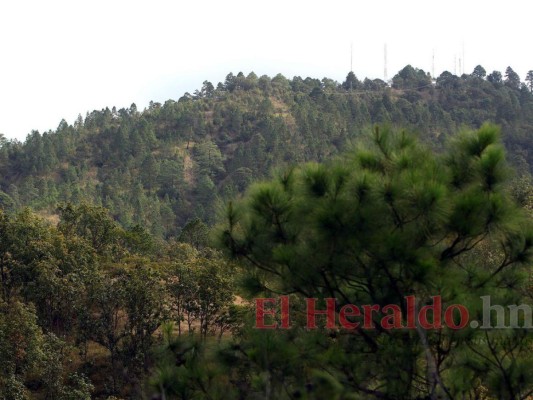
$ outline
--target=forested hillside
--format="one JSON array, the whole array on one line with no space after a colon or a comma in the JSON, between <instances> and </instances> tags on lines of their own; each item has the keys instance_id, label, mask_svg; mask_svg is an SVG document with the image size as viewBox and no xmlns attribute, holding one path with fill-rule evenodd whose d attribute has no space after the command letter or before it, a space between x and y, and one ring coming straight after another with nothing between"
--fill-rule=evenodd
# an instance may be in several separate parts
<instances>
[{"instance_id":1,"label":"forested hillside","mask_svg":"<svg viewBox=\"0 0 533 400\"><path fill-rule=\"evenodd\" d=\"M533 390L533 338L525 310L510 329L473 329L447 312L451 305L467 307L472 322L486 321L479 299L490 294L492 304L532 304L531 265L533 258L532 187L523 187L520 208L508 189L505 159L497 126L485 125L478 130L455 135L438 155L410 134L377 127L358 150L348 152L333 161L301 165L278 174L276 178L253 184L243 197L230 202L208 242L208 228L198 219L186 225L178 240L160 240L139 226L124 229L99 206L66 204L59 207L57 225L42 219L27 209L0 214L0 398L7 400L52 399L56 400L197 399L235 400L426 399L529 400ZM271 298L263 323L281 323L276 299L283 294L290 303L289 329L258 329L258 298ZM437 319L438 309L418 330L411 326L406 296L416 297L419 311L423 305L436 304L436 294L445 310L443 319ZM308 300L319 299L315 309L325 310L325 299L337 301L330 309L340 315L327 325L322 314L313 329L309 323ZM368 307L374 308L369 317L352 312L343 317L344 307ZM487 324L503 322L489 315Z\"/></svg>"},{"instance_id":2,"label":"forested hillside","mask_svg":"<svg viewBox=\"0 0 533 400\"><path fill-rule=\"evenodd\" d=\"M205 82L199 91L140 111L135 107L94 111L70 126L63 120L55 132L32 132L24 143L1 139L0 154L0 400L52 399L56 400L195 399L225 400L424 399L529 400L533 392L533 337L527 311L532 302L533 213L533 70L523 84L511 68L487 75L479 65L472 74L458 77L446 72L433 81L426 72L407 66L388 83L378 80L358 80L352 72L343 81L228 74L224 83ZM495 306L509 311L508 318L484 313L487 295ZM416 324L409 314L420 310ZM510 163L520 179L514 181ZM328 306L328 316L317 315Z\"/></svg>"},{"instance_id":3,"label":"forested hillside","mask_svg":"<svg viewBox=\"0 0 533 400\"><path fill-rule=\"evenodd\" d=\"M0 202L6 211L27 205L54 220L57 204L64 202L87 202L106 207L124 227L141 224L154 234L165 237L177 235L186 222L198 217L212 223L220 202L241 192L253 181L267 176L272 168L307 161L321 161L339 153L374 124L388 124L421 132L422 140L437 150L447 136L463 127L479 127L484 121L493 121L501 126L510 161L523 174L533 169L533 72L529 73L524 84L512 69L508 68L503 76L497 70L488 75L480 65L469 75L457 76L445 71L434 81L422 70L406 66L393 79L390 85L378 79L361 81L351 72L342 84L329 79L293 78L230 74L216 86L207 81L192 95L187 93L178 100L168 100L164 104L154 103L141 112L133 103L129 109L106 109L91 112L71 125L62 120L55 132L31 132L24 143L3 140L0 149Z\"/></svg>"}]
</instances>

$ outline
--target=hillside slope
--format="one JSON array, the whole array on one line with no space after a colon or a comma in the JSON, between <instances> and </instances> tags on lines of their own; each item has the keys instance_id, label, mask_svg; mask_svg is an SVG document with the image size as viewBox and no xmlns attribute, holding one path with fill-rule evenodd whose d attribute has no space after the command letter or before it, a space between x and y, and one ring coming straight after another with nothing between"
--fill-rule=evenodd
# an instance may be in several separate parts
<instances>
[{"instance_id":1,"label":"hillside slope","mask_svg":"<svg viewBox=\"0 0 533 400\"><path fill-rule=\"evenodd\" d=\"M487 77L476 68L473 74L458 77L446 72L434 81L423 71L407 66L394 77L391 86L380 80L358 80L352 72L341 85L331 79L293 78L232 74L215 87L208 81L192 95L187 93L177 101L169 100L163 104L154 103L140 112L133 103L129 109L93 111L70 126L63 120L54 132L32 132L23 144L15 141L3 143L0 149L0 202L5 209L29 206L53 218L58 202L90 202L105 206L124 227L142 223L155 234L168 236L177 234L181 226L194 217L213 221L219 202L244 190L250 182L265 177L271 169L298 162L327 159L339 153L374 124L391 124L420 132L423 140L438 148L450 133L464 126L476 128L487 120L501 125L510 160L523 173L529 173L533 165L533 94L529 88L508 71L504 80L494 72Z\"/></svg>"}]
</instances>

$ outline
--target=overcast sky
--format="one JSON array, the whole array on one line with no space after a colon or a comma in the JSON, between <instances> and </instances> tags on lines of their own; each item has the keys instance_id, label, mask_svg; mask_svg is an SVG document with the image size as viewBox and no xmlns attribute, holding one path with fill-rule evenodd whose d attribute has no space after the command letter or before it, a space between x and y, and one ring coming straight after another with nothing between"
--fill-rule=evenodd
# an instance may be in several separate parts
<instances>
[{"instance_id":1,"label":"overcast sky","mask_svg":"<svg viewBox=\"0 0 533 400\"><path fill-rule=\"evenodd\" d=\"M350 68L350 48L353 41L353 69L358 78L384 78L384 44L387 44L389 79L407 63L432 73L432 55L435 54L435 72L437 76L443 71L470 73L478 63L488 71L498 70L503 73L509 64L524 80L527 71L533 69L531 18L533 14L533 2L514 0L499 2L459 0L321 1L237 1L231 0L195 1L41 0L8 0L0 2L0 133L23 140L33 128L42 132L55 129L63 118L72 123L79 114L107 107L128 107L134 101L141 110L152 100L162 102L170 98L177 99L186 91L193 92L205 79L215 83L223 81L228 72L265 74L273 76L279 72L290 78L294 76L321 78L329 77L342 82Z\"/></svg>"}]
</instances>

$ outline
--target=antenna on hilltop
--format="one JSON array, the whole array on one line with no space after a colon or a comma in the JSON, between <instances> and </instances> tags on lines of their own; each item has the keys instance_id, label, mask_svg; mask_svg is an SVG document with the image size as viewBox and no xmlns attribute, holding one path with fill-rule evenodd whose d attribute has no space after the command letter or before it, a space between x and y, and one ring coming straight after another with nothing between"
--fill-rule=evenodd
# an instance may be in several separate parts
<instances>
[{"instance_id":1,"label":"antenna on hilltop","mask_svg":"<svg viewBox=\"0 0 533 400\"><path fill-rule=\"evenodd\" d=\"M387 45L385 42L384 47L384 79L386 83L388 78L387 67Z\"/></svg>"},{"instance_id":2,"label":"antenna on hilltop","mask_svg":"<svg viewBox=\"0 0 533 400\"><path fill-rule=\"evenodd\" d=\"M435 51L433 48L432 57L432 78L435 79Z\"/></svg>"},{"instance_id":3,"label":"antenna on hilltop","mask_svg":"<svg viewBox=\"0 0 533 400\"><path fill-rule=\"evenodd\" d=\"M462 62L463 67L463 71L462 71L464 75L465 65L466 67L465 62L465 47L464 42L463 40L462 47L462 58L463 64Z\"/></svg>"},{"instance_id":4,"label":"antenna on hilltop","mask_svg":"<svg viewBox=\"0 0 533 400\"><path fill-rule=\"evenodd\" d=\"M350 45L350 72L353 72L353 40Z\"/></svg>"}]
</instances>

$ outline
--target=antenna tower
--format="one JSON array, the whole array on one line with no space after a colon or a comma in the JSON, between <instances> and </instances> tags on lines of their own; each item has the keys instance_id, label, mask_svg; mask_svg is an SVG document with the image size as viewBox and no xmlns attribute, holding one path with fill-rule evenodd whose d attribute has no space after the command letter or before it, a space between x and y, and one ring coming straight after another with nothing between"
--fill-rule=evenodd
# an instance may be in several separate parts
<instances>
[{"instance_id":1,"label":"antenna tower","mask_svg":"<svg viewBox=\"0 0 533 400\"><path fill-rule=\"evenodd\" d=\"M350 71L353 72L353 42L351 42L350 49Z\"/></svg>"},{"instance_id":2,"label":"antenna tower","mask_svg":"<svg viewBox=\"0 0 533 400\"><path fill-rule=\"evenodd\" d=\"M386 83L388 78L387 65L387 45L385 42L384 47L384 79Z\"/></svg>"},{"instance_id":3,"label":"antenna tower","mask_svg":"<svg viewBox=\"0 0 533 400\"><path fill-rule=\"evenodd\" d=\"M464 75L465 66L466 68L465 57L465 47L464 42L463 40L462 47L462 51L463 71L462 71Z\"/></svg>"},{"instance_id":4,"label":"antenna tower","mask_svg":"<svg viewBox=\"0 0 533 400\"><path fill-rule=\"evenodd\" d=\"M432 78L435 79L435 51L433 48L432 59Z\"/></svg>"}]
</instances>

